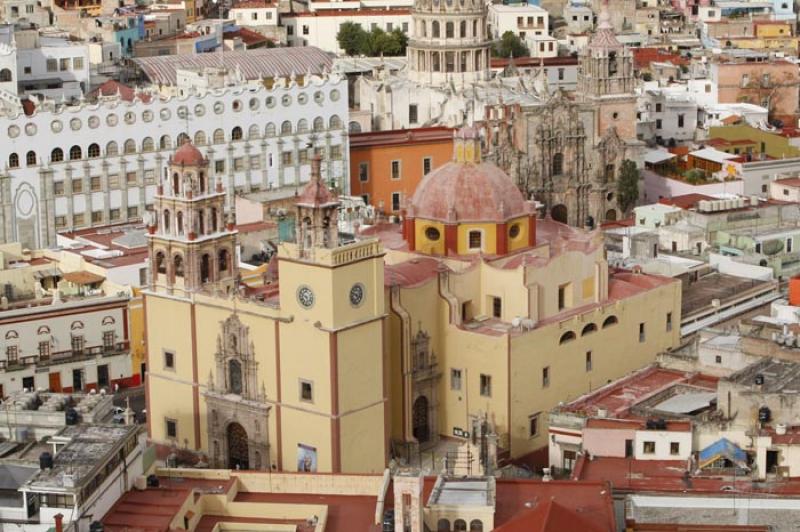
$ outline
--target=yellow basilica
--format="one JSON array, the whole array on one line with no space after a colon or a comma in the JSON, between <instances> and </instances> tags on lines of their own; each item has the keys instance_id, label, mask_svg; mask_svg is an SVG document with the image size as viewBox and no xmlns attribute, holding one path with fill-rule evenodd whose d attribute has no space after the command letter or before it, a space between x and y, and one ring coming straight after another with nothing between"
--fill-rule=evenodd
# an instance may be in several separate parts
<instances>
[{"instance_id":1,"label":"yellow basilica","mask_svg":"<svg viewBox=\"0 0 800 532\"><path fill-rule=\"evenodd\" d=\"M155 197L155 216L148 229L152 279L144 297L148 358L147 392L149 437L164 448L184 448L204 454L213 468L335 472L379 472L393 456L415 460L420 451L436 447L444 438L465 440L488 426L496 436L499 459L533 462L547 446L546 413L561 401L572 399L653 361L657 353L679 344L680 283L671 279L625 271L609 271L599 231L586 232L537 216L533 206L498 167L482 161L478 132L466 127L456 134L453 161L427 174L409 201L402 224L383 224L362 229L353 243L339 242L337 198L321 182L319 158L312 162L312 179L296 199L296 241L280 243L264 283L245 284L238 275L234 213L224 214L224 190L208 174L208 161L188 142L176 151ZM576 453L566 449L562 466L569 468Z\"/></svg>"}]
</instances>

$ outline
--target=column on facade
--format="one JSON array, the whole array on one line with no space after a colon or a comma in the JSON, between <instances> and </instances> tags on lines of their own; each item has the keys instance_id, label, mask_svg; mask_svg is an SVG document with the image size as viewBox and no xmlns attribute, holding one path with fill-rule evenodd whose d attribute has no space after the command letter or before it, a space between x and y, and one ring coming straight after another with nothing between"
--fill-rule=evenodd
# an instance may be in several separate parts
<instances>
[{"instance_id":1,"label":"column on facade","mask_svg":"<svg viewBox=\"0 0 800 532\"><path fill-rule=\"evenodd\" d=\"M139 155L137 158L137 180L139 195L138 216L142 217L146 209L146 201L145 170L144 166L145 160L143 156Z\"/></svg>"},{"instance_id":2,"label":"column on facade","mask_svg":"<svg viewBox=\"0 0 800 532\"><path fill-rule=\"evenodd\" d=\"M120 210L121 219L128 221L128 194L127 171L127 161L123 158L120 159L118 181L121 193Z\"/></svg>"},{"instance_id":3,"label":"column on facade","mask_svg":"<svg viewBox=\"0 0 800 532\"><path fill-rule=\"evenodd\" d=\"M73 177L73 168L71 163L66 165L65 169L64 188L64 193L67 200L67 214L68 218L66 226L71 229L74 229L74 200L72 183Z\"/></svg>"},{"instance_id":4,"label":"column on facade","mask_svg":"<svg viewBox=\"0 0 800 532\"><path fill-rule=\"evenodd\" d=\"M259 144L261 149L259 155L261 163L261 188L264 190L268 189L270 184L269 181L269 169L267 163L267 157L268 143L266 138L262 138Z\"/></svg>"},{"instance_id":5,"label":"column on facade","mask_svg":"<svg viewBox=\"0 0 800 532\"><path fill-rule=\"evenodd\" d=\"M301 167L299 155L299 138L295 136L292 140L293 144L292 152L293 154L294 177L294 181L295 187L299 185L301 181Z\"/></svg>"},{"instance_id":6,"label":"column on facade","mask_svg":"<svg viewBox=\"0 0 800 532\"><path fill-rule=\"evenodd\" d=\"M81 178L83 185L84 207L84 225L90 226L93 225L92 220L93 207L92 204L91 177L91 164L87 161L83 161L83 174Z\"/></svg>"},{"instance_id":7,"label":"column on facade","mask_svg":"<svg viewBox=\"0 0 800 532\"><path fill-rule=\"evenodd\" d=\"M281 189L285 184L285 180L283 160L283 150L285 142L283 138L279 138L277 142L277 157L278 179L278 185Z\"/></svg>"},{"instance_id":8,"label":"column on facade","mask_svg":"<svg viewBox=\"0 0 800 532\"><path fill-rule=\"evenodd\" d=\"M251 149L251 145L249 141L244 143L245 171L245 182L244 189L245 193L249 193L251 190L251 174L252 176L251 167L251 161L250 157Z\"/></svg>"},{"instance_id":9,"label":"column on facade","mask_svg":"<svg viewBox=\"0 0 800 532\"><path fill-rule=\"evenodd\" d=\"M55 243L54 226L54 215L52 175L53 171L43 166L38 169L39 179L39 187L40 195L38 203L39 211L39 241L41 246L47 247Z\"/></svg>"},{"instance_id":10,"label":"column on facade","mask_svg":"<svg viewBox=\"0 0 800 532\"><path fill-rule=\"evenodd\" d=\"M233 158L234 148L232 143L228 141L226 152L227 150L227 161L226 165L227 171L226 200L226 206L228 210L232 211L234 207L235 177Z\"/></svg>"}]
</instances>

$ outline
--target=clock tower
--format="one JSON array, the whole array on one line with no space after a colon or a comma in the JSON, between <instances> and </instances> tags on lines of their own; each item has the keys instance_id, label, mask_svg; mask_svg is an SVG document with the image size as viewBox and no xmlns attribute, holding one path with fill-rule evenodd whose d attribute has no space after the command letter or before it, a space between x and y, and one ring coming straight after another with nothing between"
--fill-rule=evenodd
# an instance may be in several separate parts
<instances>
[{"instance_id":1,"label":"clock tower","mask_svg":"<svg viewBox=\"0 0 800 532\"><path fill-rule=\"evenodd\" d=\"M309 395L298 397L296 406L292 404L296 394L283 392L282 433L284 449L300 444L306 453L308 448L317 450L320 469L335 472L361 470L380 472L386 463L388 452L388 409L384 382L386 367L383 345L384 295L383 249L379 241L373 238L346 243L340 238L338 224L339 200L326 186L321 175L321 159L314 157L311 179L295 200L296 234L295 242L282 242L278 249L281 314L288 318L280 323L280 359L282 390L296 390L298 386L313 387L313 404L307 404Z\"/></svg>"}]
</instances>

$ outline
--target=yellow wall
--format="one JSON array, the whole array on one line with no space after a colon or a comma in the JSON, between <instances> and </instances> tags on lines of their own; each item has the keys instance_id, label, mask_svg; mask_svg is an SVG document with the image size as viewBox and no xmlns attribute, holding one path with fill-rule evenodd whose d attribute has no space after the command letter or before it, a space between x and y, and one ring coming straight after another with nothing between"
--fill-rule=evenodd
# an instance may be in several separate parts
<instances>
[{"instance_id":1,"label":"yellow wall","mask_svg":"<svg viewBox=\"0 0 800 532\"><path fill-rule=\"evenodd\" d=\"M507 231L509 232L508 239L508 248L509 252L524 248L528 246L529 238L529 221L527 217L521 217L510 221L507 225ZM510 236L510 232L514 224L518 224L520 229L519 234L513 238Z\"/></svg>"},{"instance_id":2,"label":"yellow wall","mask_svg":"<svg viewBox=\"0 0 800 532\"><path fill-rule=\"evenodd\" d=\"M482 252L486 254L495 254L497 251L496 225L492 223L464 223L458 225L457 240L457 245L458 253L463 255ZM482 249L469 249L468 233L473 230L479 230L483 232L482 243Z\"/></svg>"},{"instance_id":3,"label":"yellow wall","mask_svg":"<svg viewBox=\"0 0 800 532\"><path fill-rule=\"evenodd\" d=\"M417 219L415 222L415 249L421 253L441 255L445 255L445 227L442 223L433 221L421 220ZM430 227L436 228L439 232L440 238L435 241L429 240L425 234L426 229Z\"/></svg>"},{"instance_id":4,"label":"yellow wall","mask_svg":"<svg viewBox=\"0 0 800 532\"><path fill-rule=\"evenodd\" d=\"M137 289L137 297L132 298L129 302L129 328L132 375L140 375L141 369L141 364L146 362L146 354L147 350L146 346L145 329L143 306L143 297Z\"/></svg>"}]
</instances>

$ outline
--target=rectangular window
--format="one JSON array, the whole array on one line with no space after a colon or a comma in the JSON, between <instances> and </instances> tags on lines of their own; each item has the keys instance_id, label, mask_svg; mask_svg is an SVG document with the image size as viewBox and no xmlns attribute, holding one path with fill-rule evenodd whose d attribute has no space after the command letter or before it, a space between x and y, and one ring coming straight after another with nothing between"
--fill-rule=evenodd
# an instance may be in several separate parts
<instances>
[{"instance_id":1,"label":"rectangular window","mask_svg":"<svg viewBox=\"0 0 800 532\"><path fill-rule=\"evenodd\" d=\"M424 157L423 160L423 176L429 174L432 169L432 157Z\"/></svg>"},{"instance_id":2,"label":"rectangular window","mask_svg":"<svg viewBox=\"0 0 800 532\"><path fill-rule=\"evenodd\" d=\"M451 368L450 379L450 384L451 390L456 391L461 391L461 386L462 370L460 369Z\"/></svg>"},{"instance_id":3,"label":"rectangular window","mask_svg":"<svg viewBox=\"0 0 800 532\"><path fill-rule=\"evenodd\" d=\"M103 346L105 351L111 351L115 349L116 343L116 333L113 331L103 331Z\"/></svg>"},{"instance_id":4,"label":"rectangular window","mask_svg":"<svg viewBox=\"0 0 800 532\"><path fill-rule=\"evenodd\" d=\"M655 454L655 442L653 441L646 441L644 442L643 443L643 453L646 454Z\"/></svg>"},{"instance_id":5,"label":"rectangular window","mask_svg":"<svg viewBox=\"0 0 800 532\"><path fill-rule=\"evenodd\" d=\"M407 34L409 26L407 22L403 22L402 25L402 31Z\"/></svg>"},{"instance_id":6,"label":"rectangular window","mask_svg":"<svg viewBox=\"0 0 800 532\"><path fill-rule=\"evenodd\" d=\"M48 58L46 61L46 66L47 72L56 72L58 69L58 64L57 59L53 58Z\"/></svg>"},{"instance_id":7,"label":"rectangular window","mask_svg":"<svg viewBox=\"0 0 800 532\"><path fill-rule=\"evenodd\" d=\"M550 376L549 365L548 367L544 367L542 370L542 387L545 388L549 387L550 383Z\"/></svg>"},{"instance_id":8,"label":"rectangular window","mask_svg":"<svg viewBox=\"0 0 800 532\"><path fill-rule=\"evenodd\" d=\"M393 30L393 23L389 22L386 25L386 31L388 32L392 32Z\"/></svg>"},{"instance_id":9,"label":"rectangular window","mask_svg":"<svg viewBox=\"0 0 800 532\"><path fill-rule=\"evenodd\" d=\"M305 149L301 149L298 153L299 157L299 164L301 165L308 164L308 156L309 152Z\"/></svg>"},{"instance_id":10,"label":"rectangular window","mask_svg":"<svg viewBox=\"0 0 800 532\"><path fill-rule=\"evenodd\" d=\"M683 114L678 114L677 118L678 120L678 126L679 128L683 128L684 127L684 123L685 115Z\"/></svg>"},{"instance_id":11,"label":"rectangular window","mask_svg":"<svg viewBox=\"0 0 800 532\"><path fill-rule=\"evenodd\" d=\"M132 185L136 185L137 183L137 176L136 172L127 172L126 175L126 184L130 186Z\"/></svg>"},{"instance_id":12,"label":"rectangular window","mask_svg":"<svg viewBox=\"0 0 800 532\"><path fill-rule=\"evenodd\" d=\"M715 358L715 363L720 364L722 363L722 356L720 355L716 355Z\"/></svg>"},{"instance_id":13,"label":"rectangular window","mask_svg":"<svg viewBox=\"0 0 800 532\"><path fill-rule=\"evenodd\" d=\"M59 62L59 70L62 71L68 71L70 66L70 59L68 58L61 58Z\"/></svg>"},{"instance_id":14,"label":"rectangular window","mask_svg":"<svg viewBox=\"0 0 800 532\"><path fill-rule=\"evenodd\" d=\"M84 223L84 215L83 213L73 214L73 225L76 226L82 226Z\"/></svg>"},{"instance_id":15,"label":"rectangular window","mask_svg":"<svg viewBox=\"0 0 800 532\"><path fill-rule=\"evenodd\" d=\"M560 311L564 310L567 306L567 294L569 283L559 286L558 291L558 310Z\"/></svg>"},{"instance_id":16,"label":"rectangular window","mask_svg":"<svg viewBox=\"0 0 800 532\"><path fill-rule=\"evenodd\" d=\"M81 193L83 190L83 182L81 178L76 178L72 180L72 192L75 193Z\"/></svg>"},{"instance_id":17,"label":"rectangular window","mask_svg":"<svg viewBox=\"0 0 800 532\"><path fill-rule=\"evenodd\" d=\"M409 107L409 122L412 124L416 124L418 120L418 108L416 104L410 104Z\"/></svg>"},{"instance_id":18,"label":"rectangular window","mask_svg":"<svg viewBox=\"0 0 800 532\"><path fill-rule=\"evenodd\" d=\"M392 160L391 163L391 178L396 180L401 178L401 162L398 160Z\"/></svg>"},{"instance_id":19,"label":"rectangular window","mask_svg":"<svg viewBox=\"0 0 800 532\"><path fill-rule=\"evenodd\" d=\"M175 354L170 351L164 351L164 369L175 369Z\"/></svg>"},{"instance_id":20,"label":"rectangular window","mask_svg":"<svg viewBox=\"0 0 800 532\"><path fill-rule=\"evenodd\" d=\"M51 345L49 340L47 341L40 341L38 344L38 348L39 358L44 360L50 358L51 349Z\"/></svg>"},{"instance_id":21,"label":"rectangular window","mask_svg":"<svg viewBox=\"0 0 800 532\"><path fill-rule=\"evenodd\" d=\"M155 181L155 170L153 169L149 169L144 171L144 180L145 184L153 184Z\"/></svg>"},{"instance_id":22,"label":"rectangular window","mask_svg":"<svg viewBox=\"0 0 800 532\"><path fill-rule=\"evenodd\" d=\"M250 165L250 169L255 170L261 169L260 168L260 160L261 160L260 156L251 156L249 161Z\"/></svg>"},{"instance_id":23,"label":"rectangular window","mask_svg":"<svg viewBox=\"0 0 800 532\"><path fill-rule=\"evenodd\" d=\"M166 427L166 434L168 438L177 438L177 421L172 419L165 419Z\"/></svg>"},{"instance_id":24,"label":"rectangular window","mask_svg":"<svg viewBox=\"0 0 800 532\"><path fill-rule=\"evenodd\" d=\"M563 68L558 68L558 79L559 81L564 80L565 74L565 69Z\"/></svg>"},{"instance_id":25,"label":"rectangular window","mask_svg":"<svg viewBox=\"0 0 800 532\"><path fill-rule=\"evenodd\" d=\"M468 237L468 241L469 249L482 249L482 232L475 230L469 232Z\"/></svg>"},{"instance_id":26,"label":"rectangular window","mask_svg":"<svg viewBox=\"0 0 800 532\"><path fill-rule=\"evenodd\" d=\"M369 162L359 162L359 182L367 182L369 178Z\"/></svg>"},{"instance_id":27,"label":"rectangular window","mask_svg":"<svg viewBox=\"0 0 800 532\"><path fill-rule=\"evenodd\" d=\"M24 69L24 74L31 74L32 72L32 68L29 66L25 66Z\"/></svg>"},{"instance_id":28,"label":"rectangular window","mask_svg":"<svg viewBox=\"0 0 800 532\"><path fill-rule=\"evenodd\" d=\"M670 454L673 455L679 455L680 453L680 443L678 442L670 442Z\"/></svg>"},{"instance_id":29,"label":"rectangular window","mask_svg":"<svg viewBox=\"0 0 800 532\"><path fill-rule=\"evenodd\" d=\"M537 414L529 417L529 437L534 437L538 435L538 428L539 414Z\"/></svg>"},{"instance_id":30,"label":"rectangular window","mask_svg":"<svg viewBox=\"0 0 800 532\"><path fill-rule=\"evenodd\" d=\"M300 380L300 400L307 402L313 402L313 385L311 381Z\"/></svg>"},{"instance_id":31,"label":"rectangular window","mask_svg":"<svg viewBox=\"0 0 800 532\"><path fill-rule=\"evenodd\" d=\"M8 363L11 364L16 363L18 359L18 346L7 346L6 351L6 355Z\"/></svg>"},{"instance_id":32,"label":"rectangular window","mask_svg":"<svg viewBox=\"0 0 800 532\"><path fill-rule=\"evenodd\" d=\"M282 164L285 166L291 165L293 159L292 155L293 155L291 151L285 151L283 152L282 153Z\"/></svg>"},{"instance_id":33,"label":"rectangular window","mask_svg":"<svg viewBox=\"0 0 800 532\"><path fill-rule=\"evenodd\" d=\"M672 330L672 313L668 312L666 316L666 331L669 332Z\"/></svg>"},{"instance_id":34,"label":"rectangular window","mask_svg":"<svg viewBox=\"0 0 800 532\"><path fill-rule=\"evenodd\" d=\"M215 160L215 173L219 174L224 173L225 169L225 159Z\"/></svg>"},{"instance_id":35,"label":"rectangular window","mask_svg":"<svg viewBox=\"0 0 800 532\"><path fill-rule=\"evenodd\" d=\"M480 374L480 395L486 397L491 397L491 375Z\"/></svg>"},{"instance_id":36,"label":"rectangular window","mask_svg":"<svg viewBox=\"0 0 800 532\"><path fill-rule=\"evenodd\" d=\"M117 174L109 174L107 180L108 178L108 185L109 189L115 189L119 187L119 175Z\"/></svg>"},{"instance_id":37,"label":"rectangular window","mask_svg":"<svg viewBox=\"0 0 800 532\"><path fill-rule=\"evenodd\" d=\"M660 113L661 111L662 113L662 104L660 103L656 103L655 107L655 111Z\"/></svg>"},{"instance_id":38,"label":"rectangular window","mask_svg":"<svg viewBox=\"0 0 800 532\"><path fill-rule=\"evenodd\" d=\"M330 147L330 159L333 160L338 160L342 159L342 146L340 145L335 145Z\"/></svg>"},{"instance_id":39,"label":"rectangular window","mask_svg":"<svg viewBox=\"0 0 800 532\"><path fill-rule=\"evenodd\" d=\"M74 355L79 355L83 353L85 345L85 339L83 335L73 335L71 338L71 350Z\"/></svg>"},{"instance_id":40,"label":"rectangular window","mask_svg":"<svg viewBox=\"0 0 800 532\"><path fill-rule=\"evenodd\" d=\"M132 206L127 208L127 214L128 218L134 218L138 217L138 206Z\"/></svg>"},{"instance_id":41,"label":"rectangular window","mask_svg":"<svg viewBox=\"0 0 800 532\"><path fill-rule=\"evenodd\" d=\"M639 342L641 343L645 341L645 323L640 323L639 326Z\"/></svg>"},{"instance_id":42,"label":"rectangular window","mask_svg":"<svg viewBox=\"0 0 800 532\"><path fill-rule=\"evenodd\" d=\"M391 197L392 209L392 211L396 211L400 210L401 196L402 195L398 192L394 192Z\"/></svg>"},{"instance_id":43,"label":"rectangular window","mask_svg":"<svg viewBox=\"0 0 800 532\"><path fill-rule=\"evenodd\" d=\"M502 318L502 299L499 297L492 297L492 313L493 317L498 318Z\"/></svg>"},{"instance_id":44,"label":"rectangular window","mask_svg":"<svg viewBox=\"0 0 800 532\"><path fill-rule=\"evenodd\" d=\"M81 57L76 57L74 58L73 59L73 70L82 70L83 68L83 58Z\"/></svg>"},{"instance_id":45,"label":"rectangular window","mask_svg":"<svg viewBox=\"0 0 800 532\"><path fill-rule=\"evenodd\" d=\"M307 25L303 25L302 28L302 34L304 35L308 35L309 33L309 26Z\"/></svg>"},{"instance_id":46,"label":"rectangular window","mask_svg":"<svg viewBox=\"0 0 800 532\"><path fill-rule=\"evenodd\" d=\"M793 249L793 238L790 237L786 239L786 251L787 253L791 253Z\"/></svg>"},{"instance_id":47,"label":"rectangular window","mask_svg":"<svg viewBox=\"0 0 800 532\"><path fill-rule=\"evenodd\" d=\"M64 182L62 181L57 181L53 183L54 191L54 195L59 196L60 196L64 194Z\"/></svg>"},{"instance_id":48,"label":"rectangular window","mask_svg":"<svg viewBox=\"0 0 800 532\"><path fill-rule=\"evenodd\" d=\"M56 228L62 228L66 227L66 217L62 215L63 216L56 216L54 220L54 221Z\"/></svg>"},{"instance_id":49,"label":"rectangular window","mask_svg":"<svg viewBox=\"0 0 800 532\"><path fill-rule=\"evenodd\" d=\"M101 211L92 211L91 215L91 219L92 223L101 223L103 220L103 212Z\"/></svg>"},{"instance_id":50,"label":"rectangular window","mask_svg":"<svg viewBox=\"0 0 800 532\"><path fill-rule=\"evenodd\" d=\"M233 163L234 161L234 171L243 171L244 169L244 158L242 157L235 157Z\"/></svg>"},{"instance_id":51,"label":"rectangular window","mask_svg":"<svg viewBox=\"0 0 800 532\"><path fill-rule=\"evenodd\" d=\"M592 351L587 351L585 357L585 370L588 372L592 370Z\"/></svg>"},{"instance_id":52,"label":"rectangular window","mask_svg":"<svg viewBox=\"0 0 800 532\"><path fill-rule=\"evenodd\" d=\"M657 119L656 122L656 129L662 129L662 121L661 119Z\"/></svg>"}]
</instances>

